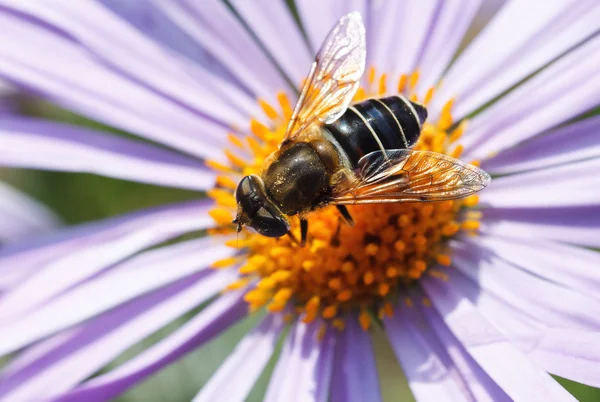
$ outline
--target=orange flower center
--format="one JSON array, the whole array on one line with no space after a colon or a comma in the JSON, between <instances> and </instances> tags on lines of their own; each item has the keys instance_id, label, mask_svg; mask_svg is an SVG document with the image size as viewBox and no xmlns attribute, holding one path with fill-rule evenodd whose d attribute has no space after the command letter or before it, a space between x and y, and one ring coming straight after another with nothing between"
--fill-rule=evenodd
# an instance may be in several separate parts
<instances>
[{"instance_id":1,"label":"orange flower center","mask_svg":"<svg viewBox=\"0 0 600 402\"><path fill-rule=\"evenodd\" d=\"M252 311L266 306L269 312L280 312L290 305L307 323L320 316L341 330L345 314L359 311L360 324L366 329L370 326L372 312L381 316L393 313L393 300L397 300L399 291L425 274L445 278L444 268L452 263L446 241L460 231L475 232L479 226L479 212L462 213L477 204L477 195L460 200L426 203L408 203L348 206L355 223L354 228L345 224L335 207L326 207L309 214L309 233L307 245L301 248L287 236L277 239L265 237L245 229L236 240L228 243L231 247L240 247L247 251L239 271L241 279L230 285L230 289L239 288L256 279L256 285L244 296ZM233 231L232 221L236 205L233 193L241 176L260 172L265 158L277 149L285 133L286 124L292 113L291 101L283 94L278 94L278 106L258 101L270 120L267 125L252 119L250 125L252 135L243 139L232 134L229 137L234 149L225 151L230 164L225 165L210 161L208 165L219 171L216 187L208 193L217 205L210 213L219 226L214 232ZM459 157L463 147L454 144L464 132L465 122L455 125L451 113L452 101L448 101L437 122L426 122L415 149L432 151ZM383 96L388 93L386 74L378 75L373 68L368 73L368 85L358 90L355 100L359 101L368 97ZM397 84L398 92L410 93L418 81L418 73L401 76ZM238 257L215 262L216 269L240 263ZM292 231L298 239L300 235L299 221L291 219ZM428 104L433 94L432 88L421 102ZM410 95L412 101L418 101L415 95ZM243 153L252 157L242 158Z\"/></svg>"}]
</instances>

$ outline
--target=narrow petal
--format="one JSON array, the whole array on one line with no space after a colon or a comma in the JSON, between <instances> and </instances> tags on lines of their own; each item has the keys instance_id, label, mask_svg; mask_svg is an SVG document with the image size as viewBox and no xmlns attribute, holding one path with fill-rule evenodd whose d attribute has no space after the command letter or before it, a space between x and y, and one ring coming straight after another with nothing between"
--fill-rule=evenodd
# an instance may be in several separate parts
<instances>
[{"instance_id":1,"label":"narrow petal","mask_svg":"<svg viewBox=\"0 0 600 402\"><path fill-rule=\"evenodd\" d=\"M158 210L154 213L138 215L137 219L129 219L114 225L106 225L105 230L99 230L86 236L77 237L78 230L71 230L71 237L41 249L41 256L36 255L38 249L34 248L11 254L10 249L6 250L4 258L0 258L0 270L4 269L12 271L21 266L27 267L31 265L37 268L35 274L0 300L0 317L4 320L47 300L117 263L146 248L190 231L204 229L212 225L212 220L207 214L210 203L204 202L197 204L189 204L180 208ZM78 234L83 235L85 227Z\"/></svg>"},{"instance_id":2,"label":"narrow petal","mask_svg":"<svg viewBox=\"0 0 600 402\"><path fill-rule=\"evenodd\" d=\"M205 190L214 184L214 173L204 166L202 162L157 147L149 144L130 140L123 137L68 125L34 119L16 117L0 119L0 141L3 145L0 151L0 165L12 167L91 173L128 180L159 185L197 190Z\"/></svg>"},{"instance_id":3,"label":"narrow petal","mask_svg":"<svg viewBox=\"0 0 600 402\"><path fill-rule=\"evenodd\" d=\"M124 75L98 61L99 57L58 31L31 18L0 8L0 24L3 28L3 38L0 42L0 76L16 84L40 93L60 105L110 125L198 156L210 157L210 151L225 144L226 139L223 134L230 130L231 123L216 122L215 116L203 114L153 88L141 84L138 79ZM189 91L197 86L185 80L181 84L185 92L203 93L202 89ZM233 116L232 108L223 106L223 118ZM239 120L241 128L247 122L246 118ZM215 101L215 107L224 103ZM20 5L34 5L20 2Z\"/></svg>"},{"instance_id":4,"label":"narrow petal","mask_svg":"<svg viewBox=\"0 0 600 402\"><path fill-rule=\"evenodd\" d=\"M451 245L453 252L452 261L457 270L478 284L482 290L491 294L517 310L549 326L567 328L575 328L591 331L600 331L600 318L596 312L600 310L600 301L586 296L577 292L541 278L503 260L489 251L467 242L461 243L453 241Z\"/></svg>"},{"instance_id":5,"label":"narrow petal","mask_svg":"<svg viewBox=\"0 0 600 402\"><path fill-rule=\"evenodd\" d=\"M543 371L511 344L482 314L477 311L470 301L457 295L456 291L445 281L437 279L427 278L421 281L429 297L451 331L462 344L473 358L500 387L514 400L532 400L575 401L575 399L549 375Z\"/></svg>"},{"instance_id":6,"label":"narrow petal","mask_svg":"<svg viewBox=\"0 0 600 402\"><path fill-rule=\"evenodd\" d=\"M199 3L185 0L176 1L166 0L151 0L154 4L173 20L182 29L223 64L237 79L248 87L255 96L270 101L275 101L275 94L279 91L292 90L275 66L268 58L256 42L224 3L213 1Z\"/></svg>"},{"instance_id":7,"label":"narrow petal","mask_svg":"<svg viewBox=\"0 0 600 402\"><path fill-rule=\"evenodd\" d=\"M359 402L363 401L378 402L382 400L374 353L370 334L358 325L355 317L346 320L345 329L341 334L337 334L335 358L333 372L331 402Z\"/></svg>"},{"instance_id":8,"label":"narrow petal","mask_svg":"<svg viewBox=\"0 0 600 402\"><path fill-rule=\"evenodd\" d=\"M335 343L335 335L330 327L323 339L317 339L317 333L321 324L318 320L308 324L296 321L285 342L278 361L270 381L264 401L271 402L284 400L292 402L297 401L320 401L324 402L328 400L332 372Z\"/></svg>"},{"instance_id":9,"label":"narrow petal","mask_svg":"<svg viewBox=\"0 0 600 402\"><path fill-rule=\"evenodd\" d=\"M420 307L421 313L444 347L455 366L468 386L473 396L476 401L488 401L495 402L512 400L506 394L473 359L468 352L450 331L436 310L428 304Z\"/></svg>"},{"instance_id":10,"label":"narrow petal","mask_svg":"<svg viewBox=\"0 0 600 402\"><path fill-rule=\"evenodd\" d=\"M229 401L227 402L244 401L274 352L284 326L283 316L270 314L253 330L247 334L196 396L192 402Z\"/></svg>"},{"instance_id":11,"label":"narrow petal","mask_svg":"<svg viewBox=\"0 0 600 402\"><path fill-rule=\"evenodd\" d=\"M412 313L405 311L410 307L400 306L395 311L394 317L384 319L385 328L392 347L401 365L415 399L419 402L432 401L468 401L473 399L467 386L443 347L423 322Z\"/></svg>"},{"instance_id":12,"label":"narrow petal","mask_svg":"<svg viewBox=\"0 0 600 402\"><path fill-rule=\"evenodd\" d=\"M525 316L488 294L477 289L477 285L463 277L450 274L449 279L449 284L460 296L469 300L483 316L488 318L493 325L505 335L510 342L545 371L585 384L597 387L600 381L600 355L595 351L599 351L600 333L568 329L549 328L529 317Z\"/></svg>"},{"instance_id":13,"label":"narrow petal","mask_svg":"<svg viewBox=\"0 0 600 402\"><path fill-rule=\"evenodd\" d=\"M306 42L302 36L301 32L288 7L283 0L264 0L256 2L249 2L242 0L233 0L232 4L237 12L243 17L245 21L263 44L293 83L298 86L306 76L314 59L314 55L310 53Z\"/></svg>"},{"instance_id":14,"label":"narrow petal","mask_svg":"<svg viewBox=\"0 0 600 402\"><path fill-rule=\"evenodd\" d=\"M555 130L547 134L532 139L522 144L504 151L489 159L483 161L482 166L485 170L494 174L505 174L545 168L560 164L565 164L586 159L596 158L600 157L600 139L598 135L600 131L600 116L595 116Z\"/></svg>"},{"instance_id":15,"label":"narrow petal","mask_svg":"<svg viewBox=\"0 0 600 402\"><path fill-rule=\"evenodd\" d=\"M0 182L0 243L4 243L18 239L21 239L33 234L45 232L59 225L60 220L55 214L44 205L5 183Z\"/></svg>"},{"instance_id":16,"label":"narrow petal","mask_svg":"<svg viewBox=\"0 0 600 402\"><path fill-rule=\"evenodd\" d=\"M582 42L597 30L597 22L600 17L600 7L598 2L565 0L548 4L513 1L506 4L483 31L458 58L444 78L444 84L439 93L438 102L434 102L433 109L439 109L448 98L456 97L454 112L456 117L463 117L476 109L574 46ZM545 100L550 98L538 97Z\"/></svg>"},{"instance_id":17,"label":"narrow petal","mask_svg":"<svg viewBox=\"0 0 600 402\"><path fill-rule=\"evenodd\" d=\"M549 168L502 177L494 179L487 189L481 193L480 200L483 205L499 208L534 207L540 208L574 206L600 205L600 193L597 188L598 180L597 172L600 167L600 157L595 159L587 160Z\"/></svg>"},{"instance_id":18,"label":"narrow petal","mask_svg":"<svg viewBox=\"0 0 600 402\"><path fill-rule=\"evenodd\" d=\"M219 247L212 246L210 253L206 253L211 242L203 241L192 241L182 244L144 253L79 286L60 294L36 308L34 302L27 303L25 308L17 303L27 294L36 295L33 285L28 286L29 292L21 291L25 286L19 287L2 299L2 312L5 318L2 327L3 341L0 347L0 356L9 353L44 337L88 319L136 297L190 275L208 268L210 264L219 259L229 257L235 252L223 246ZM34 310L23 315L29 308ZM36 297L38 304L40 298Z\"/></svg>"},{"instance_id":19,"label":"narrow petal","mask_svg":"<svg viewBox=\"0 0 600 402\"><path fill-rule=\"evenodd\" d=\"M600 35L591 39L542 71L472 119L468 131L463 140L465 155L471 158L484 159L542 132L597 106L600 100L600 81L595 79L598 65L600 61Z\"/></svg>"},{"instance_id":20,"label":"narrow petal","mask_svg":"<svg viewBox=\"0 0 600 402\"><path fill-rule=\"evenodd\" d=\"M99 0L103 5L135 27L147 36L167 47L189 58L207 70L232 83L236 82L231 73L198 43L185 33L185 31L165 15L156 5L146 1L133 1L124 2L120 0Z\"/></svg>"},{"instance_id":21,"label":"narrow petal","mask_svg":"<svg viewBox=\"0 0 600 402\"><path fill-rule=\"evenodd\" d=\"M419 83L416 91L422 96L439 81L442 74L455 54L465 34L482 3L482 0L463 0L450 2L440 2L440 7L431 24L428 34L421 50L416 67L419 72Z\"/></svg>"},{"instance_id":22,"label":"narrow petal","mask_svg":"<svg viewBox=\"0 0 600 402\"><path fill-rule=\"evenodd\" d=\"M66 3L59 0L49 0L41 4L25 3L13 0L4 0L5 4L13 10L24 13L60 30L122 74L144 86L192 111L229 124L240 124L247 121L247 116L237 113L236 108L229 108L223 97L229 91L233 91L240 100L248 96L234 86L186 61L135 29L130 23L118 17L96 1L92 0L82 0L75 3ZM242 120L230 120L236 116ZM201 98L195 93L202 93Z\"/></svg>"},{"instance_id":23,"label":"narrow petal","mask_svg":"<svg viewBox=\"0 0 600 402\"><path fill-rule=\"evenodd\" d=\"M366 0L352 0L336 2L334 1L325 2L318 0L301 0L296 2L296 6L303 26L307 36L311 50L310 54L315 56L329 32L341 17L351 12L356 11L360 13L366 21L363 22L368 23L366 19L367 13Z\"/></svg>"},{"instance_id":24,"label":"narrow petal","mask_svg":"<svg viewBox=\"0 0 600 402\"><path fill-rule=\"evenodd\" d=\"M43 397L57 396L68 391L103 367L127 349L183 314L204 302L221 290L233 277L232 272L220 271L193 275L124 304L75 329L66 340L54 344L41 355L24 365L18 361L4 370L5 375L0 386L0 400L34 400Z\"/></svg>"},{"instance_id":25,"label":"narrow petal","mask_svg":"<svg viewBox=\"0 0 600 402\"><path fill-rule=\"evenodd\" d=\"M523 239L493 236L480 236L469 241L477 246L487 248L499 257L544 279L569 288L577 292L600 300L600 273L596 267L600 267L600 253L574 246L536 238Z\"/></svg>"},{"instance_id":26,"label":"narrow petal","mask_svg":"<svg viewBox=\"0 0 600 402\"><path fill-rule=\"evenodd\" d=\"M585 246L594 247L600 247L600 239L597 235L600 224L600 206L592 206L567 207L559 208L487 208L483 209L482 227L487 234L500 236L547 239Z\"/></svg>"},{"instance_id":27,"label":"narrow petal","mask_svg":"<svg viewBox=\"0 0 600 402\"><path fill-rule=\"evenodd\" d=\"M110 400L137 383L182 357L196 348L201 346L226 329L240 320L247 313L247 304L243 301L241 292L231 292L220 297L210 305L175 332L129 361L115 369L90 380L64 395L56 399L56 402L76 402L84 400L92 402Z\"/></svg>"}]
</instances>

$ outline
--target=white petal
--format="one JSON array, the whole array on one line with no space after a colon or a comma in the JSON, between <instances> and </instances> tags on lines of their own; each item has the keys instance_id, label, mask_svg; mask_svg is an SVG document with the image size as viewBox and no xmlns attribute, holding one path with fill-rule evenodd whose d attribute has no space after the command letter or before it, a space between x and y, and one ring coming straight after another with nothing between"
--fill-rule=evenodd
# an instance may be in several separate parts
<instances>
[{"instance_id":1,"label":"white petal","mask_svg":"<svg viewBox=\"0 0 600 402\"><path fill-rule=\"evenodd\" d=\"M440 90L436 99L443 103L451 97L456 97L454 113L458 118L463 117L560 55L568 49L581 42L597 29L597 21L600 16L600 5L593 0L558 0L550 2L512 1L507 3L484 30L471 44L453 65L444 79L444 85ZM433 102L432 109L441 107L440 103Z\"/></svg>"},{"instance_id":2,"label":"white petal","mask_svg":"<svg viewBox=\"0 0 600 402\"><path fill-rule=\"evenodd\" d=\"M426 277L422 282L428 295L450 329L475 360L506 393L514 400L528 401L533 400L572 401L576 400L549 375L543 371L524 355L510 344L508 340L466 299L458 296L454 290L443 281Z\"/></svg>"},{"instance_id":3,"label":"white petal","mask_svg":"<svg viewBox=\"0 0 600 402\"><path fill-rule=\"evenodd\" d=\"M285 400L290 402L319 401L324 402L328 400L332 371L335 343L333 329L329 329L322 340L317 339L317 331L321 324L318 320L308 324L297 321L290 331L283 347L269 384L264 401L273 402Z\"/></svg>"},{"instance_id":4,"label":"white petal","mask_svg":"<svg viewBox=\"0 0 600 402\"><path fill-rule=\"evenodd\" d=\"M175 361L196 348L201 346L229 327L237 322L246 315L247 305L242 299L242 292L231 292L220 297L172 334L112 371L93 378L56 400L58 402L103 401L114 398L127 389Z\"/></svg>"},{"instance_id":5,"label":"white petal","mask_svg":"<svg viewBox=\"0 0 600 402\"><path fill-rule=\"evenodd\" d=\"M59 218L44 205L5 183L0 182L0 243L11 241L35 234L45 232L59 225Z\"/></svg>"},{"instance_id":6,"label":"white petal","mask_svg":"<svg viewBox=\"0 0 600 402\"><path fill-rule=\"evenodd\" d=\"M28 362L20 359L5 370L3 380L5 387L0 386L0 393L2 400L31 400L61 394L68 391L109 363L124 351L187 312L201 304L223 289L235 276L234 272L221 271L200 275L196 274L183 280L132 300L84 324L72 331L67 331L68 337L60 335L43 343L45 351L37 359L28 352ZM95 296L89 294L90 300Z\"/></svg>"},{"instance_id":7,"label":"white petal","mask_svg":"<svg viewBox=\"0 0 600 402\"><path fill-rule=\"evenodd\" d=\"M595 79L600 61L600 37L596 36L568 54L541 72L472 119L468 131L462 140L465 150L465 157L470 158L484 159L557 125L598 105L600 101L600 80Z\"/></svg>"},{"instance_id":8,"label":"white petal","mask_svg":"<svg viewBox=\"0 0 600 402\"><path fill-rule=\"evenodd\" d=\"M40 120L8 117L0 120L0 165L12 167L89 173L146 183L197 190L205 190L214 184L214 173L204 166L203 162L143 142L131 140L115 135L69 125Z\"/></svg>"},{"instance_id":9,"label":"white petal","mask_svg":"<svg viewBox=\"0 0 600 402\"><path fill-rule=\"evenodd\" d=\"M541 135L513 148L504 151L490 159L483 161L482 168L493 174L503 174L543 168L581 160L600 157L600 116L595 116L554 130L550 133Z\"/></svg>"},{"instance_id":10,"label":"white petal","mask_svg":"<svg viewBox=\"0 0 600 402\"><path fill-rule=\"evenodd\" d=\"M568 164L535 171L517 174L493 179L489 187L482 191L480 198L482 205L488 205L496 208L517 207L535 207L540 208L568 206L587 206L600 204L600 193L597 188L598 182L597 172L600 167L600 158Z\"/></svg>"},{"instance_id":11,"label":"white petal","mask_svg":"<svg viewBox=\"0 0 600 402\"><path fill-rule=\"evenodd\" d=\"M274 352L281 333L284 327L284 323L282 315L269 314L255 329L245 336L193 400L193 402L209 402L221 400L231 402L244 401Z\"/></svg>"},{"instance_id":12,"label":"white petal","mask_svg":"<svg viewBox=\"0 0 600 402\"><path fill-rule=\"evenodd\" d=\"M8 249L6 257L0 259L0 268L12 271L14 267L27 266L31 264L37 268L35 274L0 300L0 323L25 311L51 298L144 249L191 231L205 229L214 223L206 213L210 204L206 203L185 208L166 209L154 214L142 215L139 220L131 219L104 230L99 230L87 235L80 233L82 237L48 246L48 253L42 248L34 248L12 254ZM41 260L35 258L39 251L42 256ZM33 261L28 260L28 255L33 255Z\"/></svg>"},{"instance_id":13,"label":"white petal","mask_svg":"<svg viewBox=\"0 0 600 402\"><path fill-rule=\"evenodd\" d=\"M217 1L206 1L200 3L193 1L152 0L154 4L170 17L175 23L199 43L225 66L240 82L249 87L252 92L258 97L274 102L276 93L283 90L290 92L291 88L285 81L283 77L251 36L223 2Z\"/></svg>"},{"instance_id":14,"label":"white petal","mask_svg":"<svg viewBox=\"0 0 600 402\"><path fill-rule=\"evenodd\" d=\"M307 44L302 35L299 28L288 7L283 0L261 0L250 2L243 0L235 0L231 2L234 7L257 36L293 83L298 87L307 74L315 56L309 52Z\"/></svg>"},{"instance_id":15,"label":"white petal","mask_svg":"<svg viewBox=\"0 0 600 402\"><path fill-rule=\"evenodd\" d=\"M192 241L183 244L144 253L94 279L63 293L30 312L23 314L6 322L2 327L3 341L0 347L0 356L16 350L46 336L90 318L143 294L207 268L213 261L233 255L233 251L223 245L219 248L212 246L209 254L206 250L210 245L210 241ZM22 291L17 295L9 295L2 301L3 313L10 309L13 314L20 306L14 306L19 296L23 296L26 292ZM228 279L234 281L235 271ZM28 287L31 292L35 291L32 285ZM218 282L224 286L226 281ZM169 269L164 268L170 265Z\"/></svg>"}]
</instances>

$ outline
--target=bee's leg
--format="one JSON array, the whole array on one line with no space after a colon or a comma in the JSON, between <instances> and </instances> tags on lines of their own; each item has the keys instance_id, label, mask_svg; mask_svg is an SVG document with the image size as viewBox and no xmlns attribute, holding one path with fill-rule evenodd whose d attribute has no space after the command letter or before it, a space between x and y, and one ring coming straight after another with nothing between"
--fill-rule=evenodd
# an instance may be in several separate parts
<instances>
[{"instance_id":1,"label":"bee's leg","mask_svg":"<svg viewBox=\"0 0 600 402\"><path fill-rule=\"evenodd\" d=\"M345 205L336 205L337 208L340 213L346 222L350 227L354 227L354 223L353 219Z\"/></svg>"},{"instance_id":2,"label":"bee's leg","mask_svg":"<svg viewBox=\"0 0 600 402\"><path fill-rule=\"evenodd\" d=\"M291 239L293 243L298 244L299 244L299 242L297 238L295 236L291 231L288 231L287 234Z\"/></svg>"},{"instance_id":3,"label":"bee's leg","mask_svg":"<svg viewBox=\"0 0 600 402\"><path fill-rule=\"evenodd\" d=\"M300 247L304 247L306 245L308 229L308 220L304 219L305 218L300 218L301 236Z\"/></svg>"}]
</instances>

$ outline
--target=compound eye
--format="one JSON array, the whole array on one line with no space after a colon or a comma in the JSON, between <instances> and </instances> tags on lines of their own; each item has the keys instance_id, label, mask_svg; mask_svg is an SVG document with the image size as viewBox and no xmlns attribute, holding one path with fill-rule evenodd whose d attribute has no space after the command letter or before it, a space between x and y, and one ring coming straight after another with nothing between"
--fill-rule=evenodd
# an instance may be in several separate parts
<instances>
[{"instance_id":1,"label":"compound eye","mask_svg":"<svg viewBox=\"0 0 600 402\"><path fill-rule=\"evenodd\" d=\"M269 237L280 237L286 234L289 230L289 226L285 218L278 215L273 214L265 208L261 207L253 218L251 226L260 234Z\"/></svg>"}]
</instances>

